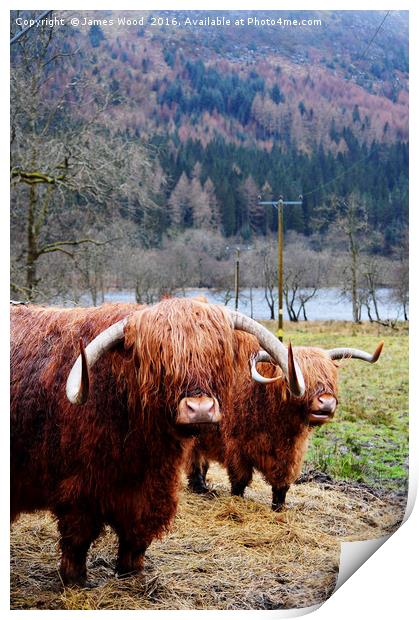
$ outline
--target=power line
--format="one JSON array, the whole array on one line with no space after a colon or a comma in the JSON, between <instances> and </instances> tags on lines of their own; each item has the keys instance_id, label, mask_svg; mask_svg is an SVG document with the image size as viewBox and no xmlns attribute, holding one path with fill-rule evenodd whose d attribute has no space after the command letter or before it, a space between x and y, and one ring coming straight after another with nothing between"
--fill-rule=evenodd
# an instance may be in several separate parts
<instances>
[{"instance_id":1,"label":"power line","mask_svg":"<svg viewBox=\"0 0 419 620\"><path fill-rule=\"evenodd\" d=\"M314 189L304 193L304 196L307 196L331 184L336 180L344 176L360 163L364 161L370 157L378 151L380 147L378 147L367 155L357 161L344 171L340 173L330 180ZM378 27L376 29L373 35L367 45L364 51L361 55L360 60L363 60L368 50L378 34L382 27L386 19L390 13L390 10L388 10Z\"/></svg>"},{"instance_id":2,"label":"power line","mask_svg":"<svg viewBox=\"0 0 419 620\"><path fill-rule=\"evenodd\" d=\"M361 158L355 162L345 170L340 173L328 181L307 192L304 192L304 197L310 195L327 186L331 184L336 180L344 176L348 173L359 164L368 159L378 151L382 148L379 146L378 147L365 156Z\"/></svg>"},{"instance_id":3,"label":"power line","mask_svg":"<svg viewBox=\"0 0 419 620\"><path fill-rule=\"evenodd\" d=\"M369 48L374 40L378 34L390 12L390 9L386 14L378 27L375 32L373 36L367 45L367 46L364 51L359 60L363 60Z\"/></svg>"}]
</instances>

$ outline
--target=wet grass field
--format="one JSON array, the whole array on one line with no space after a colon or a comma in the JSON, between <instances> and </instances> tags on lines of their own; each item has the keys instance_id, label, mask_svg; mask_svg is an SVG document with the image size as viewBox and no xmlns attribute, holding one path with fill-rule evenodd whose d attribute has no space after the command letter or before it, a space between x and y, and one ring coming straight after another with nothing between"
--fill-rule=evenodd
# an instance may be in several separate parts
<instances>
[{"instance_id":1,"label":"wet grass field","mask_svg":"<svg viewBox=\"0 0 419 620\"><path fill-rule=\"evenodd\" d=\"M330 348L344 346L358 348L373 352L381 339L385 344L380 360L373 365L357 360L341 361L339 404L335 420L318 429L313 433L306 461L306 468L312 467L327 473L334 477L364 482L374 486L406 492L408 476L408 333L406 324L400 322L396 330L365 322L358 326L351 323L333 322L287 323L285 342L291 340L293 345L309 345Z\"/></svg>"}]
</instances>

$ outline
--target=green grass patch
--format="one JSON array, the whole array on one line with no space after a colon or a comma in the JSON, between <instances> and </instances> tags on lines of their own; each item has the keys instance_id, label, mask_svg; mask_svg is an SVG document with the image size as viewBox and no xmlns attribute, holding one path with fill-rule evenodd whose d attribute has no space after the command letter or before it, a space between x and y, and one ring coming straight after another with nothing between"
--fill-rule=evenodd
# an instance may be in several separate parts
<instances>
[{"instance_id":1,"label":"green grass patch","mask_svg":"<svg viewBox=\"0 0 419 620\"><path fill-rule=\"evenodd\" d=\"M334 421L314 431L306 459L305 467L318 469L338 479L350 479L376 486L402 491L407 488L408 474L408 334L407 325L400 323L397 330L364 323L359 326L344 322L309 322L285 325L285 342L292 341L293 345L319 346L325 348L344 346L374 351L379 341L384 339L385 345L380 359L374 366L358 360L341 361L338 410ZM266 322L269 328L274 328L273 322Z\"/></svg>"}]
</instances>

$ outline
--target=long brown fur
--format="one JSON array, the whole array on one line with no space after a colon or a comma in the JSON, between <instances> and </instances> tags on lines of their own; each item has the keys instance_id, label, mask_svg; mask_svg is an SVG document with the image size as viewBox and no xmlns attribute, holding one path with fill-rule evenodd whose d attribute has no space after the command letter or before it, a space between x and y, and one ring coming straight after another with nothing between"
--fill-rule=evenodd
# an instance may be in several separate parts
<instances>
[{"instance_id":1,"label":"long brown fur","mask_svg":"<svg viewBox=\"0 0 419 620\"><path fill-rule=\"evenodd\" d=\"M252 381L248 371L250 356L258 351L259 346L255 338L238 330L235 336L234 406L232 410L226 410L219 428L201 433L188 450L187 469L190 487L197 492L206 492L205 477L209 460L217 461L227 467L233 494L241 495L251 481L253 469L259 470L273 489L273 509L279 509L285 500L286 491L299 475L312 429L308 422L308 414L313 397L321 390L337 397L338 368L336 363L331 360L323 350L312 347L296 347L294 351L295 359L300 365L306 384L305 397L299 399L291 395L284 378L274 383L263 385ZM258 366L259 372L268 377L276 376L280 371L275 365L264 363Z\"/></svg>"},{"instance_id":2,"label":"long brown fur","mask_svg":"<svg viewBox=\"0 0 419 620\"><path fill-rule=\"evenodd\" d=\"M144 552L154 538L162 536L169 528L176 511L180 467L188 440L183 430L175 425L176 409L181 396L201 393L216 396L223 411L229 408L233 368L233 331L224 310L191 300L171 299L148 308L130 304L117 304L88 309L66 309L17 306L12 308L11 393L11 515L13 520L22 512L48 509L57 517L62 555L60 574L66 583L84 582L86 575L86 555L90 545L106 524L111 525L119 536L117 571L123 574L142 568ZM79 353L79 337L87 344L105 328L128 316L125 341L103 356L91 370L91 384L88 402L81 406L72 405L66 398L65 387L68 374Z\"/></svg>"}]
</instances>

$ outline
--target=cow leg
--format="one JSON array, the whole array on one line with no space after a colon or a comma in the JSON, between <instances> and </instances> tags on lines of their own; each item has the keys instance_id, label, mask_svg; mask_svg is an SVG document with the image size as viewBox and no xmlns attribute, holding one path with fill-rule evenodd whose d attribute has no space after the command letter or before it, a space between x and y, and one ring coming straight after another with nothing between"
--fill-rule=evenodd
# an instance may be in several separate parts
<instances>
[{"instance_id":1,"label":"cow leg","mask_svg":"<svg viewBox=\"0 0 419 620\"><path fill-rule=\"evenodd\" d=\"M160 523L157 515L153 515L144 513L140 518L137 510L140 506L140 499L138 499L138 506L132 506L130 510L124 511L123 515L119 514L115 515L111 523L118 536L119 543L117 560L116 565L116 572L119 577L124 577L143 570L145 552L155 536L159 534Z\"/></svg>"},{"instance_id":2,"label":"cow leg","mask_svg":"<svg viewBox=\"0 0 419 620\"><path fill-rule=\"evenodd\" d=\"M202 464L202 472L204 483L206 483L206 477L209 467L209 461L205 459Z\"/></svg>"},{"instance_id":3,"label":"cow leg","mask_svg":"<svg viewBox=\"0 0 419 620\"><path fill-rule=\"evenodd\" d=\"M119 532L119 541L118 554L116 566L117 575L120 577L128 576L142 570L144 566L144 558L145 552L151 541L151 540L146 541L143 536L137 535L132 532Z\"/></svg>"},{"instance_id":4,"label":"cow leg","mask_svg":"<svg viewBox=\"0 0 419 620\"><path fill-rule=\"evenodd\" d=\"M193 448L190 453L187 461L186 468L188 483L188 488L192 491L198 494L204 494L209 492L209 489L206 484L206 475L208 470L209 464L208 460L205 457L200 448L200 444L198 439L196 439Z\"/></svg>"},{"instance_id":5,"label":"cow leg","mask_svg":"<svg viewBox=\"0 0 419 620\"><path fill-rule=\"evenodd\" d=\"M203 458L198 459L191 463L188 472L188 488L192 491L199 494L204 494L209 492L209 488L206 484L206 475L208 470L209 464L207 460Z\"/></svg>"},{"instance_id":6,"label":"cow leg","mask_svg":"<svg viewBox=\"0 0 419 620\"><path fill-rule=\"evenodd\" d=\"M60 507L56 512L58 519L58 528L60 535L61 561L60 568L60 575L64 585L83 585L86 580L86 561L87 553L92 542L97 538L101 531L102 527L102 523L94 518L94 513L90 512L84 512L73 507Z\"/></svg>"},{"instance_id":7,"label":"cow leg","mask_svg":"<svg viewBox=\"0 0 419 620\"><path fill-rule=\"evenodd\" d=\"M245 459L237 452L228 457L227 465L228 473L231 485L231 494L237 496L243 496L246 488L250 483L252 479L253 467L251 463Z\"/></svg>"},{"instance_id":8,"label":"cow leg","mask_svg":"<svg viewBox=\"0 0 419 620\"><path fill-rule=\"evenodd\" d=\"M119 540L119 544L116 568L118 576L125 576L143 570L145 552L153 540L161 537L168 529L176 513L178 497L180 467L183 456L181 449L177 455L177 461L173 459L163 463L159 454L156 460L156 465L135 489L125 489L120 495L113 498L113 505L107 515L107 521L117 533Z\"/></svg>"},{"instance_id":9,"label":"cow leg","mask_svg":"<svg viewBox=\"0 0 419 620\"><path fill-rule=\"evenodd\" d=\"M272 487L272 510L277 512L281 510L284 506L286 495L290 487L288 485L280 487Z\"/></svg>"}]
</instances>

